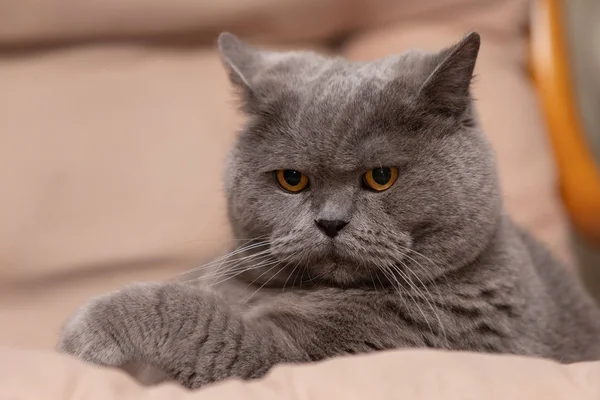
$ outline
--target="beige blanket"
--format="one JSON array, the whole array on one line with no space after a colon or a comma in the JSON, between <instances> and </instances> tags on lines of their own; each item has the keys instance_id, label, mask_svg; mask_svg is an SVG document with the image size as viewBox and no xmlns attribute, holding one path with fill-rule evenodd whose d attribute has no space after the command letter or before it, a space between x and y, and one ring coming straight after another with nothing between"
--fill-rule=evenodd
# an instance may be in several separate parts
<instances>
[{"instance_id":1,"label":"beige blanket","mask_svg":"<svg viewBox=\"0 0 600 400\"><path fill-rule=\"evenodd\" d=\"M97 368L59 354L0 348L0 400L97 400L159 399L163 400L204 399L279 399L317 400L322 399L387 399L446 400L459 399L600 400L600 362L575 364L567 366L543 360L518 357L416 350L390 352L366 356L356 356L303 366L283 366L276 368L263 380L255 382L226 382L193 392L188 391L173 384L165 384L155 387L142 387L120 372Z\"/></svg>"}]
</instances>

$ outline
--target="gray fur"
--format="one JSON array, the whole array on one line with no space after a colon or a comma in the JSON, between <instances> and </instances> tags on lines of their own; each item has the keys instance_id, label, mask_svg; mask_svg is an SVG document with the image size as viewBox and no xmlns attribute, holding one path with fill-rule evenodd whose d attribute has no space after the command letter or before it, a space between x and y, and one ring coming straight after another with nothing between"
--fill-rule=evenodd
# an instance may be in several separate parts
<instances>
[{"instance_id":1,"label":"gray fur","mask_svg":"<svg viewBox=\"0 0 600 400\"><path fill-rule=\"evenodd\" d=\"M258 378L276 364L316 361L330 357L404 347L421 347L541 356L565 362L600 359L600 314L580 286L548 252L504 215L493 154L477 122L469 91L480 39L472 32L456 45L436 53L413 51L362 64L305 52L277 53L255 49L226 33L219 38L220 48L249 119L229 158L226 176L229 215L240 250L221 261L210 264L212 284L202 288L188 282L137 284L93 300L67 322L59 348L93 363L117 366L133 360L158 367L183 384L193 388L230 377ZM388 191L374 193L362 187L361 176L369 167L396 166L400 172L398 180ZM310 177L310 188L298 194L285 193L276 185L271 172L277 169L298 169ZM323 234L314 223L318 218L349 221L334 239ZM255 238L242 246L243 238Z\"/></svg>"}]
</instances>

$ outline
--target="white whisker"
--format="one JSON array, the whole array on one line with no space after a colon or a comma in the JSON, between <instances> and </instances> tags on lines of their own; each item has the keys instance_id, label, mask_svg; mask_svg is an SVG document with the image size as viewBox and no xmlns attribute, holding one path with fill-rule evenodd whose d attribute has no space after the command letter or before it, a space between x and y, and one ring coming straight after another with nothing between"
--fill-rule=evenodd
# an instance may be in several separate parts
<instances>
[{"instance_id":1,"label":"white whisker","mask_svg":"<svg viewBox=\"0 0 600 400\"><path fill-rule=\"evenodd\" d=\"M448 342L446 332L444 325L441 320L439 314L434 305L436 303L433 297L427 287L419 277L416 273L409 268L405 268L408 272L412 274L418 281L425 291L429 299L425 299L435 316L438 322L440 328L442 332L444 339L444 343L447 348L448 346ZM406 264L403 265L406 267Z\"/></svg>"},{"instance_id":2,"label":"white whisker","mask_svg":"<svg viewBox=\"0 0 600 400\"><path fill-rule=\"evenodd\" d=\"M276 266L280 262L277 260L271 260L267 261L263 264L254 265L240 270L235 272L231 274L227 274L221 276L218 278L222 278L227 275L227 278L216 281L205 287L209 288L223 283L246 272L262 268L266 268L272 265Z\"/></svg>"},{"instance_id":3,"label":"white whisker","mask_svg":"<svg viewBox=\"0 0 600 400\"><path fill-rule=\"evenodd\" d=\"M250 245L240 247L235 250L220 257L207 263L202 265L180 273L177 275L183 275L193 273L209 267L228 259L240 253L270 244L267 242L260 242L258 243L254 243Z\"/></svg>"},{"instance_id":4,"label":"white whisker","mask_svg":"<svg viewBox=\"0 0 600 400\"><path fill-rule=\"evenodd\" d=\"M298 261L295 266L292 270L288 276L288 277L284 283L282 290L282 292L284 292L288 282L291 277L295 272L299 266L300 265L300 261ZM294 287L292 284L292 291Z\"/></svg>"},{"instance_id":5,"label":"white whisker","mask_svg":"<svg viewBox=\"0 0 600 400\"><path fill-rule=\"evenodd\" d=\"M213 278L217 278L221 276L224 276L236 271L257 265L259 265L263 262L273 260L272 255L268 252L262 252L262 254L258 255L250 259L246 259L242 261L237 261L232 264L227 266L227 268L220 271L218 269L211 272L200 277L191 280L201 280ZM253 264L248 265L250 260Z\"/></svg>"},{"instance_id":6,"label":"white whisker","mask_svg":"<svg viewBox=\"0 0 600 400\"><path fill-rule=\"evenodd\" d=\"M253 296L257 293L273 279L282 269L286 268L289 264L285 261L285 265L281 266L280 270L275 273L257 289L244 301L245 304L249 302ZM251 284L253 283L266 273L270 272L272 269L281 264L277 264L273 267L272 267L252 282ZM289 257L285 260L289 260L292 257Z\"/></svg>"},{"instance_id":7,"label":"white whisker","mask_svg":"<svg viewBox=\"0 0 600 400\"><path fill-rule=\"evenodd\" d=\"M379 269L385 276L390 283L391 283L399 297L402 301L403 305L406 310L410 310L408 305L407 300L403 294L400 290L400 288L401 284L391 271L387 268L386 268L384 264L377 264L377 265ZM396 283L396 285L394 285L394 280Z\"/></svg>"},{"instance_id":8,"label":"white whisker","mask_svg":"<svg viewBox=\"0 0 600 400\"><path fill-rule=\"evenodd\" d=\"M420 294L418 289L412 282L404 272L395 265L388 265L388 268L394 268L390 272L394 277L397 276L393 273L395 270L400 277L406 283L414 290L416 294ZM408 293L413 300L413 302L417 307L420 313L428 326L432 336L435 336L433 329L427 317L423 310L420 306L418 302L410 291ZM400 285L399 281L398 283L399 287Z\"/></svg>"}]
</instances>

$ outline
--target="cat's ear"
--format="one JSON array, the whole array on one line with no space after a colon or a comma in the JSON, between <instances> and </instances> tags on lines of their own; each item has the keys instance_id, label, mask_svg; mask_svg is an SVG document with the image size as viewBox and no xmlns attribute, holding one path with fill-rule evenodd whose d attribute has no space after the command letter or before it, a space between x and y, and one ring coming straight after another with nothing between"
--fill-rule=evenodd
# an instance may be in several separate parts
<instances>
[{"instance_id":1,"label":"cat's ear","mask_svg":"<svg viewBox=\"0 0 600 400\"><path fill-rule=\"evenodd\" d=\"M468 34L457 44L439 52L436 56L440 61L419 89L418 97L420 102L426 106L429 111L451 116L460 116L468 109L470 101L470 86L480 46L480 34L473 32Z\"/></svg>"},{"instance_id":2,"label":"cat's ear","mask_svg":"<svg viewBox=\"0 0 600 400\"><path fill-rule=\"evenodd\" d=\"M245 90L252 90L251 82L254 75L257 74L260 66L260 51L243 42L234 35L225 31L218 36L218 47L223 61L229 72L230 78L233 84Z\"/></svg>"},{"instance_id":3,"label":"cat's ear","mask_svg":"<svg viewBox=\"0 0 600 400\"><path fill-rule=\"evenodd\" d=\"M247 108L251 108L252 104L257 101L257 95L256 78L265 68L265 64L267 64L268 52L257 49L239 39L234 35L225 31L218 36L218 46L222 60L229 72L230 81L242 92L243 99Z\"/></svg>"}]
</instances>

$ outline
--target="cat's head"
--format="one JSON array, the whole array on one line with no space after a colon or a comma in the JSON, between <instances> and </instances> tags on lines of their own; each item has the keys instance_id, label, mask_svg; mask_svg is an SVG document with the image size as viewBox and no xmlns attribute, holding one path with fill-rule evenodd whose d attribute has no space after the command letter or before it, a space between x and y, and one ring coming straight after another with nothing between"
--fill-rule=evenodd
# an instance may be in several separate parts
<instances>
[{"instance_id":1,"label":"cat's head","mask_svg":"<svg viewBox=\"0 0 600 400\"><path fill-rule=\"evenodd\" d=\"M313 278L341 285L351 285L385 279L398 279L398 274L428 279L471 261L489 241L501 213L501 204L493 155L477 123L469 89L480 44L480 36L472 32L455 45L435 53L411 51L370 62L356 62L322 56L311 52L275 52L258 49L244 43L231 34L221 34L219 47L232 82L240 92L243 109L249 118L230 156L226 171L226 187L230 219L237 238L266 238L270 260L261 271L264 278L286 279L294 271Z\"/></svg>"}]
</instances>

